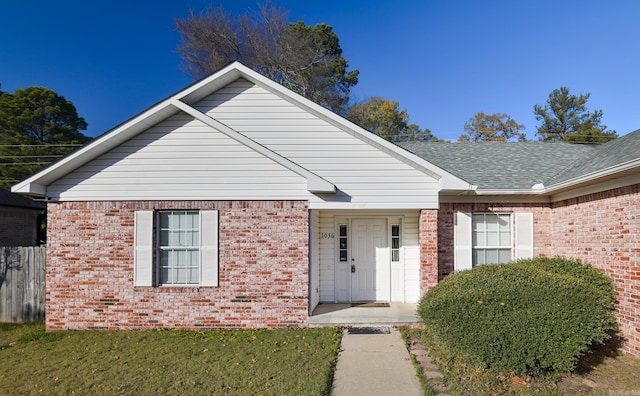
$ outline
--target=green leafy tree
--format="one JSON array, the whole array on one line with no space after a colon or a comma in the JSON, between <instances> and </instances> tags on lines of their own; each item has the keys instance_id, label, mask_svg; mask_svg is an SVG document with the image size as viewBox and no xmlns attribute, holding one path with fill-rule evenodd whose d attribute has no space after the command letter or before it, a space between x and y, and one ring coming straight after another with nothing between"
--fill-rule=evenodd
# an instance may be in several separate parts
<instances>
[{"instance_id":1,"label":"green leafy tree","mask_svg":"<svg viewBox=\"0 0 640 396\"><path fill-rule=\"evenodd\" d=\"M433 135L429 129L421 129L417 124L410 124L410 117L405 109L399 109L399 102L371 96L368 100L354 105L347 110L346 117L351 121L379 136L392 142L415 141L437 141L438 139Z\"/></svg>"},{"instance_id":2,"label":"green leafy tree","mask_svg":"<svg viewBox=\"0 0 640 396\"><path fill-rule=\"evenodd\" d=\"M184 70L194 78L201 78L223 68L233 61L238 61L300 94L337 113L344 114L349 99L350 89L358 83L358 70L347 70L348 62L343 56L338 37L330 26L323 23L313 26L306 25L302 22L288 23L288 13L268 2L259 6L258 12L248 12L235 19L221 7L207 10L199 14L192 12L187 18L175 20L176 27L181 36L182 43L178 46L178 51L184 62Z\"/></svg>"},{"instance_id":3,"label":"green leafy tree","mask_svg":"<svg viewBox=\"0 0 640 396\"><path fill-rule=\"evenodd\" d=\"M58 158L64 156L80 145L92 139L79 132L87 129L87 124L83 118L78 116L75 106L69 101L52 90L42 87L30 87L25 89L19 89L12 93L5 92L0 95L0 186L5 188L39 170Z\"/></svg>"},{"instance_id":4,"label":"green leafy tree","mask_svg":"<svg viewBox=\"0 0 640 396\"><path fill-rule=\"evenodd\" d=\"M591 93L577 96L570 94L568 87L562 87L551 92L545 106L535 105L534 112L536 119L542 123L537 129L536 135L543 141L564 141L572 143L598 144L607 142L617 137L616 131L608 130L601 120L603 115L602 110L588 111L586 105Z\"/></svg>"},{"instance_id":5,"label":"green leafy tree","mask_svg":"<svg viewBox=\"0 0 640 396\"><path fill-rule=\"evenodd\" d=\"M515 138L519 141L526 141L526 135L521 131L525 129L523 124L519 124L508 115L498 113L490 115L480 112L471 117L465 124L464 129L467 134L459 137L458 141L483 142L506 142Z\"/></svg>"}]
</instances>

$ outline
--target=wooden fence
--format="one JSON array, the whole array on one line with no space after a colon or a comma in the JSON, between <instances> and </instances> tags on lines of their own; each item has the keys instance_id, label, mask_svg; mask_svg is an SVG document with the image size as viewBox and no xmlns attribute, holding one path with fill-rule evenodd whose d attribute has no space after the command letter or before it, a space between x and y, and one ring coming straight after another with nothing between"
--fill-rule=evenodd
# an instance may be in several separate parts
<instances>
[{"instance_id":1,"label":"wooden fence","mask_svg":"<svg viewBox=\"0 0 640 396\"><path fill-rule=\"evenodd\" d=\"M45 267L46 247L0 247L0 322L28 322L43 321L45 316Z\"/></svg>"}]
</instances>

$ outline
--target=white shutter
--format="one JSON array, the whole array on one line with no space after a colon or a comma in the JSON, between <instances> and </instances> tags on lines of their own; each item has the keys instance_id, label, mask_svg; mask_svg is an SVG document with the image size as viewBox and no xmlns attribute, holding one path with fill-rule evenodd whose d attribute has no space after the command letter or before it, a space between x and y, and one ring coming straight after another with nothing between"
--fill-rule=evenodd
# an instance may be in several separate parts
<instances>
[{"instance_id":1,"label":"white shutter","mask_svg":"<svg viewBox=\"0 0 640 396\"><path fill-rule=\"evenodd\" d=\"M472 268L472 217L471 213L456 212L454 215L454 270L457 271L467 270Z\"/></svg>"},{"instance_id":2,"label":"white shutter","mask_svg":"<svg viewBox=\"0 0 640 396\"><path fill-rule=\"evenodd\" d=\"M516 213L515 218L515 243L516 249L515 256L515 260L533 258L534 256L534 230L533 213Z\"/></svg>"},{"instance_id":3,"label":"white shutter","mask_svg":"<svg viewBox=\"0 0 640 396\"><path fill-rule=\"evenodd\" d=\"M153 278L153 211L135 211L134 238L134 286L152 286Z\"/></svg>"},{"instance_id":4,"label":"white shutter","mask_svg":"<svg viewBox=\"0 0 640 396\"><path fill-rule=\"evenodd\" d=\"M218 234L219 230L218 223L218 211L200 211L200 232L201 244L200 257L201 273L200 286L218 286Z\"/></svg>"}]
</instances>

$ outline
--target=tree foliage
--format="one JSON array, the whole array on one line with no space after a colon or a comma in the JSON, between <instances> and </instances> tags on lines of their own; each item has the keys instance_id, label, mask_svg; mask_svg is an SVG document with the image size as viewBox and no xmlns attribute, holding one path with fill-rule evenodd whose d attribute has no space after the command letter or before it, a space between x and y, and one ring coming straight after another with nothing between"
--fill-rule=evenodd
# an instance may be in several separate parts
<instances>
[{"instance_id":1,"label":"tree foliage","mask_svg":"<svg viewBox=\"0 0 640 396\"><path fill-rule=\"evenodd\" d=\"M617 137L616 131L608 130L601 120L603 115L602 110L588 111L586 105L591 93L577 96L570 94L569 88L563 87L551 91L545 106L535 105L533 110L537 121L542 121L536 133L542 141L564 141L572 143L598 144L607 142Z\"/></svg>"},{"instance_id":2,"label":"tree foliage","mask_svg":"<svg viewBox=\"0 0 640 396\"><path fill-rule=\"evenodd\" d=\"M521 131L525 129L523 124L519 124L508 115L498 113L490 115L480 112L471 117L465 124L464 129L467 134L459 137L458 141L483 142L506 142L515 138L519 141L526 141L526 135Z\"/></svg>"},{"instance_id":3,"label":"tree foliage","mask_svg":"<svg viewBox=\"0 0 640 396\"><path fill-rule=\"evenodd\" d=\"M233 61L238 61L323 106L339 114L344 114L349 98L350 90L358 81L358 70L347 70L349 62L343 57L338 37L331 26L322 23L311 27L302 22L288 23L288 13L268 2L259 6L258 12L251 12L241 15L236 20L221 7L207 10L199 14L193 12L186 18L174 21L182 41L177 50L184 61L184 70L196 80L223 68Z\"/></svg>"},{"instance_id":4,"label":"tree foliage","mask_svg":"<svg viewBox=\"0 0 640 396\"><path fill-rule=\"evenodd\" d=\"M434 141L439 139L434 137L429 129L421 129L417 124L410 124L410 119L409 115L405 109L399 109L399 102L371 96L368 100L354 105L348 109L346 115L348 119L375 134L383 138L392 142L417 141Z\"/></svg>"},{"instance_id":5,"label":"tree foliage","mask_svg":"<svg viewBox=\"0 0 640 396\"><path fill-rule=\"evenodd\" d=\"M80 130L86 130L87 124L83 118L78 116L75 106L69 101L52 90L42 87L31 87L24 89L19 89L12 93L4 92L0 94L0 186L5 188L25 177L39 170L56 159L70 152L77 146L87 142L90 138L82 134Z\"/></svg>"}]
</instances>

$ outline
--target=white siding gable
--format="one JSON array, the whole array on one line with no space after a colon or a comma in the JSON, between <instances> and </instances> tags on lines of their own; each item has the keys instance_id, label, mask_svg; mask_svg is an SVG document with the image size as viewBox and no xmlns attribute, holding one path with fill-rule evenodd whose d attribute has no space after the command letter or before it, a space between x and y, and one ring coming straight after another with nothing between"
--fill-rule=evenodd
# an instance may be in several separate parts
<instances>
[{"instance_id":1,"label":"white siding gable","mask_svg":"<svg viewBox=\"0 0 640 396\"><path fill-rule=\"evenodd\" d=\"M193 107L239 132L262 145L332 183L338 188L337 194L319 194L310 196L310 208L343 209L437 208L438 181L389 153L377 148L348 132L271 92L246 80L240 79L198 102Z\"/></svg>"},{"instance_id":2,"label":"white siding gable","mask_svg":"<svg viewBox=\"0 0 640 396\"><path fill-rule=\"evenodd\" d=\"M57 200L153 200L218 199L222 200L255 199L309 199L310 194L307 190L307 180L294 172L187 115L178 114L160 123L81 167L49 186L48 197Z\"/></svg>"},{"instance_id":3,"label":"white siding gable","mask_svg":"<svg viewBox=\"0 0 640 396\"><path fill-rule=\"evenodd\" d=\"M309 199L311 208L336 209L397 209L438 208L438 190L465 191L472 187L468 183L416 156L374 135L239 63L235 63L175 94L120 125L79 150L12 187L15 192L45 195L54 200L181 199L219 199L222 176L229 176L245 189L231 183L226 199L251 199L251 194L230 195L238 190L251 190L261 199ZM245 156L257 161L268 161L266 167L238 161L239 166L253 166L254 178L262 180L255 187L248 188L249 172L242 168L238 179L226 169L215 173L211 183L206 179L210 157L202 158L203 153L227 155L231 164ZM153 148L147 151L139 135L159 135L167 147L158 147L158 140L148 139ZM275 162L287 175L281 186L276 175L259 175L273 170ZM137 168L127 160L159 160L159 166L144 164ZM301 192L298 184L290 190L292 179L306 179L307 189ZM161 181L164 170L161 165L168 167L168 178ZM220 136L216 143L205 132ZM191 118L183 119L175 114L188 114ZM171 145L164 135L175 138ZM243 151L237 147L244 145L247 150ZM176 163L177 156L185 160Z\"/></svg>"}]
</instances>

